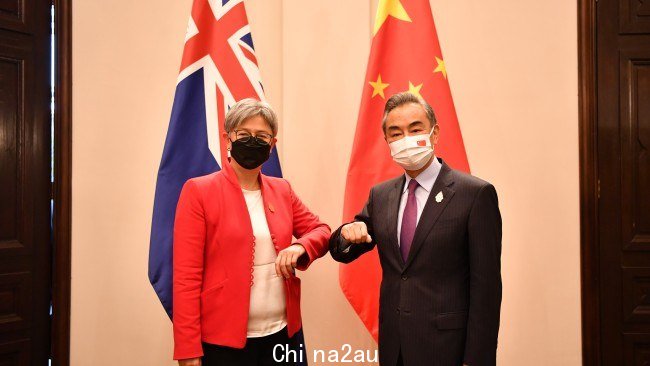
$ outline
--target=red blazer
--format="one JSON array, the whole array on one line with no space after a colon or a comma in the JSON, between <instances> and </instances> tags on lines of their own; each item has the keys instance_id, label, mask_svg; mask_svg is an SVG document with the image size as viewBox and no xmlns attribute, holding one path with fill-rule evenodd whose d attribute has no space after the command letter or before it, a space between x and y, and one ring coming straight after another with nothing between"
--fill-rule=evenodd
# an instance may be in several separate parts
<instances>
[{"instance_id":1,"label":"red blazer","mask_svg":"<svg viewBox=\"0 0 650 366\"><path fill-rule=\"evenodd\" d=\"M183 187L177 207L174 229L173 258L173 299L174 359L183 359L203 356L202 342L243 349L247 340L247 327L253 266L253 251L255 240L245 200L236 176L230 164L224 164L224 169L209 175L188 180ZM311 262L327 253L330 228L311 213L295 194L286 180L260 175L260 182L267 221L276 252L292 245L292 235L306 248L306 253L298 263L298 269L305 270ZM301 327L300 296L300 278L293 276L285 281L287 317L289 336L293 336Z\"/></svg>"}]
</instances>

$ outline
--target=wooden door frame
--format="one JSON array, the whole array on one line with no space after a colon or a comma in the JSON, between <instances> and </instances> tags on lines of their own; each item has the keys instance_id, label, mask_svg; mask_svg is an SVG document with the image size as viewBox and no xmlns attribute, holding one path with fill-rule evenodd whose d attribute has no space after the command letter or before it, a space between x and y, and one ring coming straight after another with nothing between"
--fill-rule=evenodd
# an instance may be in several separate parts
<instances>
[{"instance_id":1,"label":"wooden door frame","mask_svg":"<svg viewBox=\"0 0 650 366\"><path fill-rule=\"evenodd\" d=\"M52 287L52 298L53 314L51 332L51 345L52 365L57 366L70 366L70 317L71 271L71 190L72 144L72 43L71 31L72 0L52 0L55 6L55 41L56 45L55 62L55 110L54 133L54 184L53 188L54 206L53 239L54 243L53 258Z\"/></svg>"},{"instance_id":2,"label":"wooden door frame","mask_svg":"<svg viewBox=\"0 0 650 366\"><path fill-rule=\"evenodd\" d=\"M582 354L584 366L600 366L600 290L598 223L598 193L597 128L597 95L596 32L596 0L578 0L578 47L579 69L579 120L580 192L581 258L582 338Z\"/></svg>"}]
</instances>

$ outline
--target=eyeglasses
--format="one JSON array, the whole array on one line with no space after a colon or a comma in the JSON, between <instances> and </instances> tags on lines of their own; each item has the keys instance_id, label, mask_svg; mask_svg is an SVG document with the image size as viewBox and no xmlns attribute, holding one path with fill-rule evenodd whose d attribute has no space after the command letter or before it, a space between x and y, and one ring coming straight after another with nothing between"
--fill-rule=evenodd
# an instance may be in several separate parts
<instances>
[{"instance_id":1,"label":"eyeglasses","mask_svg":"<svg viewBox=\"0 0 650 366\"><path fill-rule=\"evenodd\" d=\"M254 135L247 131L241 130L236 130L232 132L235 134L237 140L247 143L251 141L251 139L255 139L260 143L266 144L270 144L274 136L263 132L258 134Z\"/></svg>"}]
</instances>

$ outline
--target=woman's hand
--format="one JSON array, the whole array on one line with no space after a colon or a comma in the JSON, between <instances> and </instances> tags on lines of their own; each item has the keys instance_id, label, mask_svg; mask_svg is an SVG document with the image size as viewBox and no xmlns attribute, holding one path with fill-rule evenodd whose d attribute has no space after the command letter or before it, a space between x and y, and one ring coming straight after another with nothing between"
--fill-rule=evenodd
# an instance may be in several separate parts
<instances>
[{"instance_id":1,"label":"woman's hand","mask_svg":"<svg viewBox=\"0 0 650 366\"><path fill-rule=\"evenodd\" d=\"M193 358L189 359L178 360L179 365L180 366L201 366L201 358Z\"/></svg>"},{"instance_id":2,"label":"woman's hand","mask_svg":"<svg viewBox=\"0 0 650 366\"><path fill-rule=\"evenodd\" d=\"M282 276L288 279L294 272L294 268L296 268L298 260L302 255L306 253L305 248L300 244L294 244L279 252L275 262L275 266L276 272L278 276Z\"/></svg>"}]
</instances>

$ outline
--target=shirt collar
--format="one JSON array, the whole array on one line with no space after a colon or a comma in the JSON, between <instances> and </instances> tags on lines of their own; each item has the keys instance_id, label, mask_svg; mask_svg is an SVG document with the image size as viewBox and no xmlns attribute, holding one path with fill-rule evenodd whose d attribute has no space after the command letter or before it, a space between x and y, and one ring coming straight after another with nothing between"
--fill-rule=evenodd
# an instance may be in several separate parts
<instances>
[{"instance_id":1,"label":"shirt collar","mask_svg":"<svg viewBox=\"0 0 650 366\"><path fill-rule=\"evenodd\" d=\"M428 192L430 192L439 174L442 167L442 164L434 154L433 160L429 167L420 173L415 179L421 187L425 189ZM407 174L405 172L406 181L404 185L402 193L407 192L409 183L412 178Z\"/></svg>"}]
</instances>

